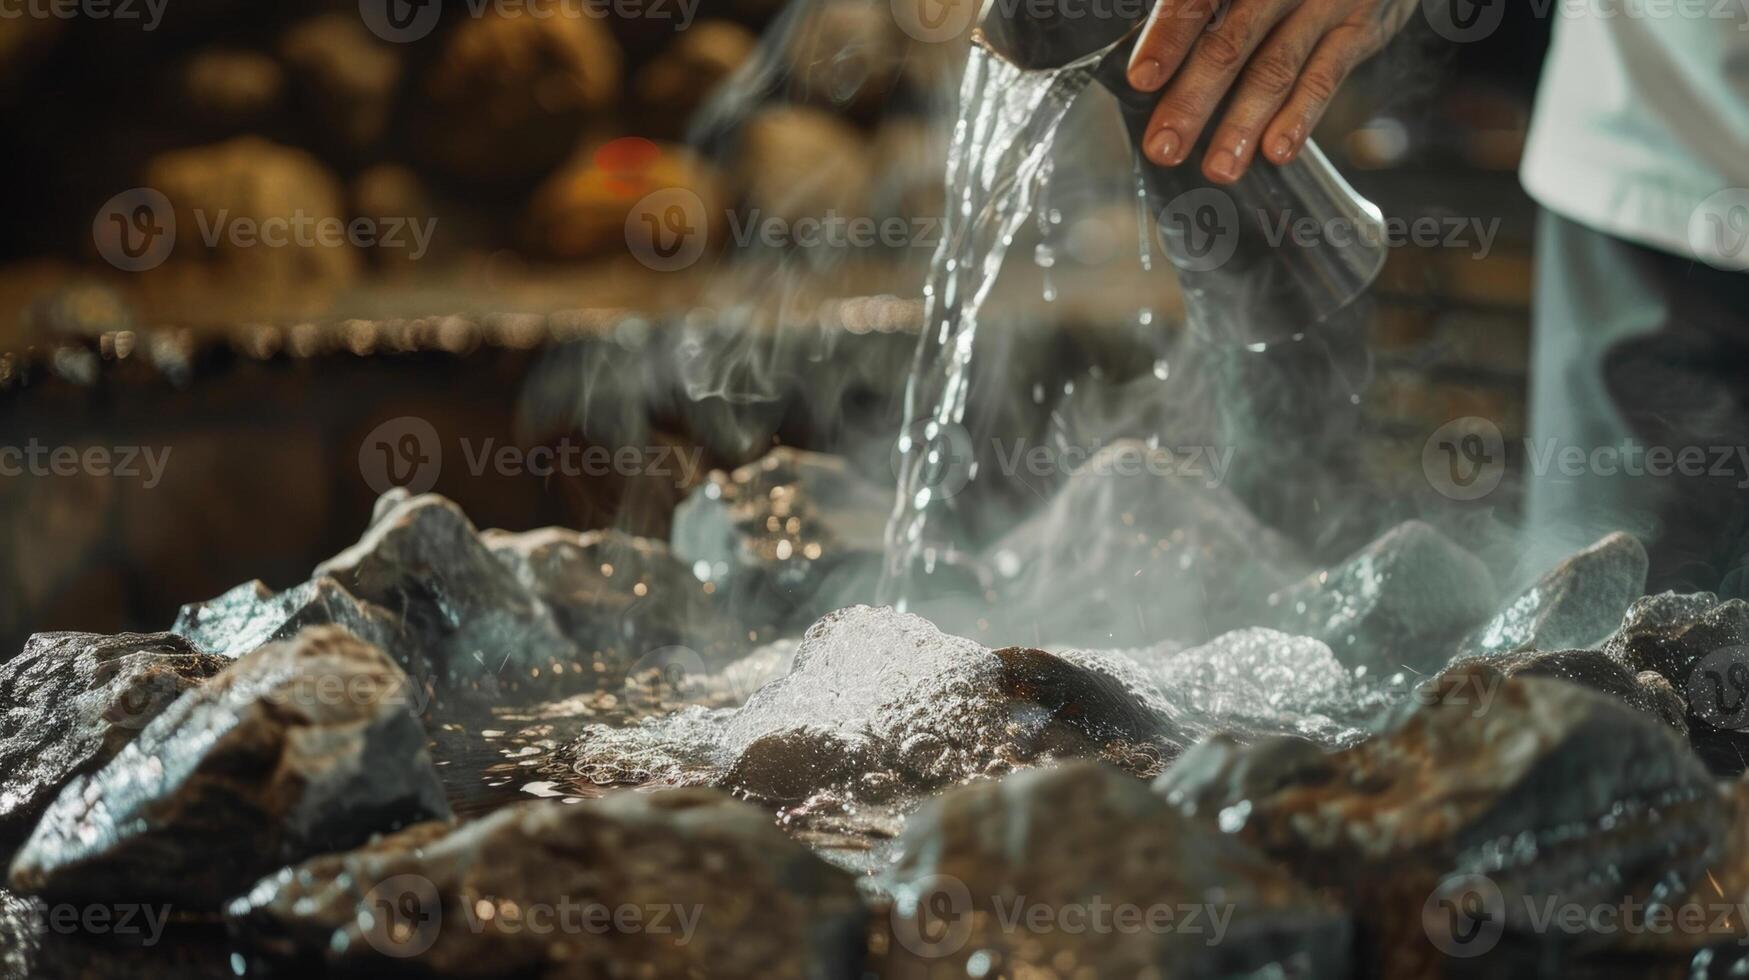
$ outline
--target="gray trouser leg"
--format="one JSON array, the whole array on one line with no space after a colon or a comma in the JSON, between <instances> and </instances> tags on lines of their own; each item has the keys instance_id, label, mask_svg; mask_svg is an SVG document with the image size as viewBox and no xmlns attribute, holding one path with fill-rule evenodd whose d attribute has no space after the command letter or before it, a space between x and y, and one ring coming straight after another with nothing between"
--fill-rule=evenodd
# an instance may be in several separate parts
<instances>
[{"instance_id":1,"label":"gray trouser leg","mask_svg":"<svg viewBox=\"0 0 1749 980\"><path fill-rule=\"evenodd\" d=\"M1652 587L1744 592L1749 499L1749 394L1749 275L1723 272L1604 235L1545 211L1539 223L1538 243L1526 534L1534 561L1547 563L1617 528L1638 534L1652 553Z\"/></svg>"}]
</instances>

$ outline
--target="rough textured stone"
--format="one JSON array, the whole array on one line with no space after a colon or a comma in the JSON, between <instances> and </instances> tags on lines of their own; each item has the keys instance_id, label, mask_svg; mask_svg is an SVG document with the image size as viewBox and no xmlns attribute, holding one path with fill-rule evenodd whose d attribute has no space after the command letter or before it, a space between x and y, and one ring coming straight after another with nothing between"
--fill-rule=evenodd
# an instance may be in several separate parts
<instances>
[{"instance_id":1,"label":"rough textured stone","mask_svg":"<svg viewBox=\"0 0 1749 980\"><path fill-rule=\"evenodd\" d=\"M716 170L685 146L629 139L620 139L594 146L562 167L533 192L526 219L531 247L542 255L563 260L627 256L651 258L668 254L667 249L690 245L699 235L707 246L725 241L725 198L721 179ZM691 215L680 240L645 203L651 195L680 190L695 196L703 207ZM659 220L654 228L643 217L646 213Z\"/></svg>"},{"instance_id":2,"label":"rough textured stone","mask_svg":"<svg viewBox=\"0 0 1749 980\"><path fill-rule=\"evenodd\" d=\"M214 48L198 52L189 59L182 71L182 89L189 108L198 118L233 124L259 121L277 109L284 94L285 76L279 64L269 56L255 51Z\"/></svg>"},{"instance_id":3,"label":"rough textured stone","mask_svg":"<svg viewBox=\"0 0 1749 980\"><path fill-rule=\"evenodd\" d=\"M519 688L552 688L594 673L562 631L551 609L487 548L466 516L449 500L430 494L416 497L387 496L360 542L316 568L314 577L334 577L348 592L400 615L446 690L474 690L488 695Z\"/></svg>"},{"instance_id":4,"label":"rough textured stone","mask_svg":"<svg viewBox=\"0 0 1749 980\"><path fill-rule=\"evenodd\" d=\"M1573 650L1548 652L1524 651L1491 657L1459 660L1423 686L1424 696L1433 697L1451 683L1450 678L1480 667L1492 668L1507 676L1547 677L1562 680L1612 696L1637 710L1662 720L1680 735L1687 735L1687 704L1668 679L1653 670L1635 672L1604 652L1595 650Z\"/></svg>"},{"instance_id":5,"label":"rough textured stone","mask_svg":"<svg viewBox=\"0 0 1749 980\"><path fill-rule=\"evenodd\" d=\"M1749 694L1749 603L1735 599L1722 602L1712 593L1685 595L1667 593L1638 599L1629 609L1617 631L1604 644L1605 652L1632 670L1655 672L1666 679L1686 705L1686 723L1693 748L1716 773L1738 775L1749 767L1749 714L1743 709Z\"/></svg>"},{"instance_id":6,"label":"rough textured stone","mask_svg":"<svg viewBox=\"0 0 1749 980\"><path fill-rule=\"evenodd\" d=\"M855 797L858 786L872 780L914 793L1043 758L1107 755L1146 772L1185 743L1168 720L1160 697L1127 687L1116 672L1022 647L993 651L962 638L945 635L923 619L885 609L856 607L831 614L808 630L787 673L765 685L737 710L709 712L697 707L626 729L592 726L572 746L576 770L586 778L599 783L631 782L716 783L768 800L800 800L820 792Z\"/></svg>"},{"instance_id":7,"label":"rough textured stone","mask_svg":"<svg viewBox=\"0 0 1749 980\"><path fill-rule=\"evenodd\" d=\"M1535 584L1506 603L1489 622L1464 639L1459 649L1463 655L1482 656L1525 649L1557 650L1596 648L1611 636L1631 604L1644 593L1649 559L1642 544L1630 535L1617 532L1561 562Z\"/></svg>"},{"instance_id":8,"label":"rough textured stone","mask_svg":"<svg viewBox=\"0 0 1749 980\"><path fill-rule=\"evenodd\" d=\"M334 175L311 154L248 135L214 145L171 151L151 159L145 170L143 184L163 193L175 210L177 245L168 262L144 275L153 285L251 292L288 303L319 301L327 292L349 285L360 268L358 252L347 242L319 241L307 231L309 222L347 220L343 190ZM235 238L231 233L247 224L259 228L269 221L304 223L307 234L285 247L264 247ZM218 245L209 249L201 230L225 221Z\"/></svg>"},{"instance_id":9,"label":"rough textured stone","mask_svg":"<svg viewBox=\"0 0 1749 980\"><path fill-rule=\"evenodd\" d=\"M1532 936L1531 914L1552 902L1589 908L1666 896L1705 882L1705 871L1724 854L1729 807L1704 768L1666 724L1604 695L1558 680L1527 676L1507 678L1487 667L1451 671L1392 732L1329 756L1306 743L1272 741L1247 749L1220 738L1188 751L1155 785L1174 805L1260 847L1313 884L1340 890L1358 911L1380 957L1374 976L1426 975L1439 955L1423 912L1476 875L1484 875L1495 897L1486 910L1507 934Z\"/></svg>"},{"instance_id":10,"label":"rough textured stone","mask_svg":"<svg viewBox=\"0 0 1749 980\"><path fill-rule=\"evenodd\" d=\"M1347 913L1239 840L1177 813L1136 779L1097 764L1077 763L959 789L927 806L907 826L900 863L881 882L894 895L890 915L876 925L886 931L884 977L986 976L1197 977L1350 975L1352 933ZM1175 929L1118 928L1120 913L1157 923L1160 909L1170 909ZM1030 926L1035 910L1044 910L1047 928Z\"/></svg>"},{"instance_id":11,"label":"rough textured stone","mask_svg":"<svg viewBox=\"0 0 1749 980\"><path fill-rule=\"evenodd\" d=\"M1187 651L1157 648L1130 653L1171 706L1171 716L1182 729L1198 736L1225 732L1247 739L1270 735L1297 734L1334 747L1357 741L1386 702L1387 693L1355 679L1322 641L1261 628L1251 628L1228 633Z\"/></svg>"},{"instance_id":12,"label":"rough textured stone","mask_svg":"<svg viewBox=\"0 0 1749 980\"><path fill-rule=\"evenodd\" d=\"M523 587L542 598L553 611L564 633L585 653L592 656L599 671L616 673L615 680L644 657L679 646L702 655L717 655L736 630L718 611L703 583L670 552L666 543L609 530L581 532L550 528L523 533L488 531L481 536L484 544L512 572Z\"/></svg>"},{"instance_id":13,"label":"rough textured stone","mask_svg":"<svg viewBox=\"0 0 1749 980\"><path fill-rule=\"evenodd\" d=\"M330 850L345 848L406 823L448 815L447 805L430 760L407 677L381 652L339 629L324 626L252 652L165 710L99 771L73 780L49 808L11 866L12 888L59 898L113 901L169 901L184 909L213 909L276 867Z\"/></svg>"},{"instance_id":14,"label":"rough textured stone","mask_svg":"<svg viewBox=\"0 0 1749 980\"><path fill-rule=\"evenodd\" d=\"M653 977L855 977L862 954L866 914L851 876L826 864L774 827L768 815L714 792L685 790L653 794L620 794L572 806L544 802L514 807L454 830L441 825L419 826L351 853L323 857L266 878L229 909L237 932L258 948L288 955L316 951L329 966L374 971L402 966L442 976L603 977L634 969ZM606 924L591 908L637 908L639 927L624 929ZM372 916L379 907L394 910L389 917Z\"/></svg>"},{"instance_id":15,"label":"rough textured stone","mask_svg":"<svg viewBox=\"0 0 1749 980\"><path fill-rule=\"evenodd\" d=\"M1495 606L1497 593L1493 577L1482 561L1424 522L1410 521L1398 526L1338 566L1317 573L1269 598L1278 628L1289 633L1314 637L1328 644L1341 663L1387 677L1402 671L1429 675L1447 664L1453 640L1483 620Z\"/></svg>"},{"instance_id":16,"label":"rough textured stone","mask_svg":"<svg viewBox=\"0 0 1749 980\"><path fill-rule=\"evenodd\" d=\"M309 117L322 120L317 136L338 140L346 150L359 150L380 140L390 119L402 72L400 56L392 47L375 39L358 16L351 13L334 13L311 18L290 28L279 41L279 55L289 71L298 100Z\"/></svg>"},{"instance_id":17,"label":"rough textured stone","mask_svg":"<svg viewBox=\"0 0 1749 980\"><path fill-rule=\"evenodd\" d=\"M635 95L650 112L650 123L669 137L683 136L687 122L718 86L732 75L753 52L758 42L753 33L740 25L725 21L713 20L700 22L679 35L653 60L640 71L635 82Z\"/></svg>"},{"instance_id":18,"label":"rough textured stone","mask_svg":"<svg viewBox=\"0 0 1749 980\"><path fill-rule=\"evenodd\" d=\"M675 512L671 541L675 556L716 587L718 599L747 625L769 628L800 627L839 607L872 599L880 574L886 520L890 512L892 490L872 484L851 472L841 458L779 447L760 460L727 473L714 471L707 482L693 491Z\"/></svg>"},{"instance_id":19,"label":"rough textured stone","mask_svg":"<svg viewBox=\"0 0 1749 980\"><path fill-rule=\"evenodd\" d=\"M200 653L179 637L170 634L102 636L78 633L50 633L33 636L20 655L0 665L0 858L28 833L34 822L73 778L94 772L114 758L143 728L182 694L223 669L229 661Z\"/></svg>"},{"instance_id":20,"label":"rough textured stone","mask_svg":"<svg viewBox=\"0 0 1749 980\"><path fill-rule=\"evenodd\" d=\"M1167 466L1147 465L1158 457L1139 442L1122 442L1107 447L1074 474L1046 508L1000 539L988 552L1007 605L994 618L1015 634L1042 637L1027 641L1114 649L1145 646L1167 640L1199 644L1250 620L1243 613L1249 596L1263 596L1303 573L1304 565L1287 541L1261 524L1231 495Z\"/></svg>"},{"instance_id":21,"label":"rough textured stone","mask_svg":"<svg viewBox=\"0 0 1749 980\"><path fill-rule=\"evenodd\" d=\"M235 659L270 642L288 639L308 626L339 625L361 639L390 653L401 667L422 686L432 668L401 634L401 623L385 609L352 596L334 578L320 577L277 594L258 580L241 585L210 601L183 606L170 630L210 654Z\"/></svg>"},{"instance_id":22,"label":"rough textured stone","mask_svg":"<svg viewBox=\"0 0 1749 980\"><path fill-rule=\"evenodd\" d=\"M506 185L550 172L573 149L591 117L612 105L621 88L622 55L606 25L596 17L566 15L555 9L561 0L531 0L526 11L490 10L486 16L464 18L444 38L442 48L417 86L416 139L431 161L455 177L486 184Z\"/></svg>"}]
</instances>

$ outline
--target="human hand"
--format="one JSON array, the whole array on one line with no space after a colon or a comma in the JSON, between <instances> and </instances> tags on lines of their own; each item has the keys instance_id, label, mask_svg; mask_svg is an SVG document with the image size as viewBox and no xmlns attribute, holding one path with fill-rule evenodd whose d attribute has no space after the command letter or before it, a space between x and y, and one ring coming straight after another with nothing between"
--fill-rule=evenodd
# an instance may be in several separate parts
<instances>
[{"instance_id":1,"label":"human hand","mask_svg":"<svg viewBox=\"0 0 1749 980\"><path fill-rule=\"evenodd\" d=\"M1274 164L1287 164L1299 154L1339 87L1355 67L1380 49L1411 17L1417 0L1158 0L1127 68L1130 84L1139 91L1162 93L1143 140L1143 153L1156 164L1175 167L1186 162L1222 101L1232 94L1203 162L1203 173L1215 183L1234 183L1249 169L1259 152Z\"/></svg>"}]
</instances>

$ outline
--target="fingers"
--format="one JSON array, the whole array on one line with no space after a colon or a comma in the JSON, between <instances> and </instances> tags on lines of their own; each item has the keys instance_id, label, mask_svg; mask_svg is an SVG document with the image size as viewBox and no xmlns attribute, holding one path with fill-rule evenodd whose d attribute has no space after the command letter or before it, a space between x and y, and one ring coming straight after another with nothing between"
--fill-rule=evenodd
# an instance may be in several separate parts
<instances>
[{"instance_id":1,"label":"fingers","mask_svg":"<svg viewBox=\"0 0 1749 980\"><path fill-rule=\"evenodd\" d=\"M1260 148L1273 160L1281 147L1275 142L1263 147L1264 132L1291 97L1315 48L1333 25L1325 12L1302 6L1285 20L1267 38L1247 63L1212 139L1203 166L1205 175L1217 183L1229 183L1240 178L1251 166Z\"/></svg>"},{"instance_id":2,"label":"fingers","mask_svg":"<svg viewBox=\"0 0 1749 980\"><path fill-rule=\"evenodd\" d=\"M1298 5L1299 0L1235 0L1225 11L1221 18L1196 39L1184 64L1166 87L1152 118L1143 147L1144 154L1157 165L1178 166L1191 154L1207 123L1245 65L1286 11ZM1211 157L1206 166L1215 179L1237 179L1238 158L1230 155L1225 159Z\"/></svg>"},{"instance_id":3,"label":"fingers","mask_svg":"<svg viewBox=\"0 0 1749 980\"><path fill-rule=\"evenodd\" d=\"M1265 156L1276 164L1286 164L1298 156L1338 90L1355 67L1376 51L1381 42L1373 32L1354 26L1343 26L1335 29L1325 36L1314 50L1285 104L1266 128L1262 140Z\"/></svg>"},{"instance_id":4,"label":"fingers","mask_svg":"<svg viewBox=\"0 0 1749 980\"><path fill-rule=\"evenodd\" d=\"M1129 83L1140 92L1158 91L1180 67L1194 42L1203 32L1221 0L1161 0L1155 6L1131 56L1128 69Z\"/></svg>"}]
</instances>

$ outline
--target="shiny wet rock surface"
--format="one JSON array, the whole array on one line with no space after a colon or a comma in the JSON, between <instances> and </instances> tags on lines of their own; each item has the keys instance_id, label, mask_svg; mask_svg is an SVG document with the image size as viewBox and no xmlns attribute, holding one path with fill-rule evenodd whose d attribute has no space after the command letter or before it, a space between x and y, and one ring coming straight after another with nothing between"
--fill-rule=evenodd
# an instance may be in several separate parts
<instances>
[{"instance_id":1,"label":"shiny wet rock surface","mask_svg":"<svg viewBox=\"0 0 1749 980\"><path fill-rule=\"evenodd\" d=\"M1045 518L962 560L965 582L925 615L825 599L864 588L882 519L841 462L785 450L697 488L671 544L610 531L481 531L443 497L386 494L357 544L281 592L255 582L184 610L169 635L43 635L0 669L0 770L21 844L0 899L0 974L9 975L837 976L1480 976L1558 971L1581 976L1725 976L1738 965L1741 911L1679 932L1557 926L1544 909L1749 907L1749 793L1744 786L1749 606L1708 595L1643 597L1643 550L1626 536L1611 536L1519 590L1446 531L1411 521L1319 572L1216 491L1116 469L1079 472ZM170 908L159 941L51 927L54 909ZM527 929L547 912L597 905L637 907L641 922ZM646 927L654 907L701 909L688 942Z\"/></svg>"}]
</instances>

